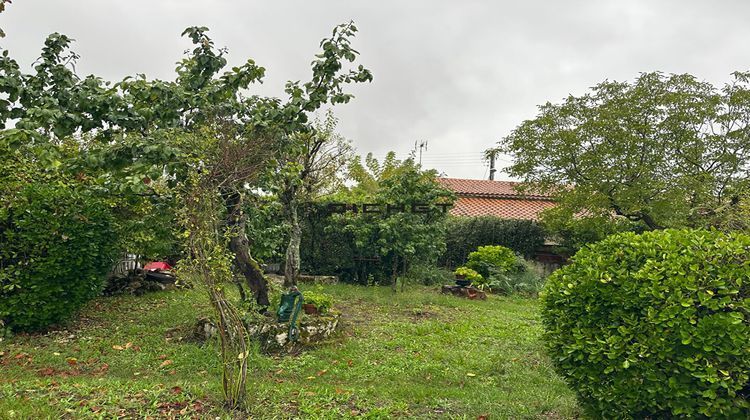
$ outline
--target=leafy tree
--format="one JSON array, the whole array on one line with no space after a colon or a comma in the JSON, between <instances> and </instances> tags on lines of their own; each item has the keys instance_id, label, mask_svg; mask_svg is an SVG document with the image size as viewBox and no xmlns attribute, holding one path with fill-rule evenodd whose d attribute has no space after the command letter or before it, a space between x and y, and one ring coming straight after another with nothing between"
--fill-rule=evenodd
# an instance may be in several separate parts
<instances>
[{"instance_id":1,"label":"leafy tree","mask_svg":"<svg viewBox=\"0 0 750 420\"><path fill-rule=\"evenodd\" d=\"M345 201L363 204L376 204L381 211L377 214L360 213L334 216L333 224L349 233L353 239L356 252L359 256L370 257L379 256L381 264L381 276L388 277L395 290L397 275L406 273L413 262L434 262L445 249L444 228L445 213L441 204L449 207L455 196L437 182L435 171L424 171L410 158L400 162L391 151L382 164L368 155L366 168L361 164L361 160L355 159L348 171L360 182L340 197Z\"/></svg>"},{"instance_id":2,"label":"leafy tree","mask_svg":"<svg viewBox=\"0 0 750 420\"><path fill-rule=\"evenodd\" d=\"M502 141L497 151L513 154L514 164L508 169L511 175L523 178L531 187L556 193L561 206L593 216L615 214L646 225L650 229L688 225L701 225L714 210L735 201L742 188L741 180L747 178L750 155L750 73L735 72L733 81L719 89L690 75L641 74L633 83L605 81L595 86L590 93L578 97L570 96L559 104L545 103L536 118L524 122Z\"/></svg>"},{"instance_id":3,"label":"leafy tree","mask_svg":"<svg viewBox=\"0 0 750 420\"><path fill-rule=\"evenodd\" d=\"M226 50L216 48L205 27L190 27L183 32L195 46L178 65L175 81L149 80L142 75L111 85L94 76L78 79L71 67L79 57L68 50L72 39L57 33L49 36L33 74L23 74L5 50L0 61L0 93L6 94L8 100L0 100L0 127L5 127L9 119L15 122L15 135L54 145L71 136L87 135L80 138L81 147L87 150L86 159L62 162L70 172L93 177L108 192L133 196L154 194L152 181L164 178L164 184L173 188L186 179L192 165L201 160L194 150L180 147L181 133L188 133L216 124L236 127L226 131L243 135L247 132L260 132L274 139L274 145L266 152L272 159L272 150L294 148L300 133L310 131L307 114L326 104L348 103L352 96L344 91L345 84L371 80L371 73L362 66L346 70L343 63L355 61L357 53L351 46L350 38L356 33L356 27L350 23L335 27L332 37L321 41L322 51L313 62L311 80L305 83L291 82L286 84L287 100L245 94L250 85L261 80L266 71L252 60L223 73ZM229 245L235 255L235 266L243 275L257 302L268 305L266 283L257 263L250 254L246 230L247 216L243 210L246 193L245 185L222 185L227 224L237 233Z\"/></svg>"},{"instance_id":4,"label":"leafy tree","mask_svg":"<svg viewBox=\"0 0 750 420\"><path fill-rule=\"evenodd\" d=\"M248 183L259 177L266 167L268 156L259 152L273 144L274 139L257 132L240 133L233 131L235 126L220 126L207 128L183 137L184 144L200 151L201 163L191 168L189 175L179 187L180 207L178 220L182 223L188 256L179 265L180 272L205 286L218 317L217 321L223 366L223 388L226 402L232 408L241 408L245 402L250 337L240 312L225 296L224 287L232 277L232 261L238 257L226 246L237 238L236 225L225 225L225 186Z\"/></svg>"}]
</instances>

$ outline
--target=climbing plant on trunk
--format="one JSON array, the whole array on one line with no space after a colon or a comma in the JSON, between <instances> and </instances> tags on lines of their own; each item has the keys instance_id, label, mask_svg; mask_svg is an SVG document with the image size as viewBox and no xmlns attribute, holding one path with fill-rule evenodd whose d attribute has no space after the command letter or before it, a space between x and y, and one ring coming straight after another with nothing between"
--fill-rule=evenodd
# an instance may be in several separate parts
<instances>
[{"instance_id":1,"label":"climbing plant on trunk","mask_svg":"<svg viewBox=\"0 0 750 420\"><path fill-rule=\"evenodd\" d=\"M235 207L227 207L227 192L231 195L245 184L254 182L263 171L270 156L262 151L273 144L273 139L261 132L237 133L236 126L218 121L196 133L183 136L184 145L198 151L202 159L193 161L187 177L178 190L180 198L180 214L185 234L186 258L179 265L181 272L195 280L207 290L210 301L217 315L217 323L223 366L222 384L227 404L232 408L241 408L245 401L247 374L247 359L249 355L249 336L240 311L225 297L224 288L232 278L232 263L237 264L238 255L231 243L240 238L246 238L243 224L224 224L225 219L236 220L236 215L225 215Z\"/></svg>"}]
</instances>

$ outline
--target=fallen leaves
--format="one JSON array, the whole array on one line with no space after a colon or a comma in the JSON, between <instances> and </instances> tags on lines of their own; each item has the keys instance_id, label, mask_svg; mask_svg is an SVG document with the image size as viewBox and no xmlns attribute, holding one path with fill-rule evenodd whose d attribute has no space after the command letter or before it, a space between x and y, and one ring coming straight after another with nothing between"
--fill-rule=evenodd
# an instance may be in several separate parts
<instances>
[{"instance_id":1,"label":"fallen leaves","mask_svg":"<svg viewBox=\"0 0 750 420\"><path fill-rule=\"evenodd\" d=\"M133 346L133 342L129 342L124 345L114 345L113 344L112 349L119 351L121 351L133 348L134 351L140 351L140 347L136 346Z\"/></svg>"},{"instance_id":2,"label":"fallen leaves","mask_svg":"<svg viewBox=\"0 0 750 420\"><path fill-rule=\"evenodd\" d=\"M39 374L42 376L52 376L55 374L55 370L53 368L47 367L49 368L45 368L39 371Z\"/></svg>"},{"instance_id":3,"label":"fallen leaves","mask_svg":"<svg viewBox=\"0 0 750 420\"><path fill-rule=\"evenodd\" d=\"M168 359L166 360L165 360L158 366L161 368L168 366L174 363L173 362L173 361Z\"/></svg>"}]
</instances>

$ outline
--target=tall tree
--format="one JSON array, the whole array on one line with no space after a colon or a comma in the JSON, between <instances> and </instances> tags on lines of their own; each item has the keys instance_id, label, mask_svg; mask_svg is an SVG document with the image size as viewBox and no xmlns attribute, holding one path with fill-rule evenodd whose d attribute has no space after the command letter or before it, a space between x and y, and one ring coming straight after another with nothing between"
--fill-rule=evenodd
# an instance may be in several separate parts
<instances>
[{"instance_id":1,"label":"tall tree","mask_svg":"<svg viewBox=\"0 0 750 420\"><path fill-rule=\"evenodd\" d=\"M16 127L3 131L3 136L21 138L54 146L66 137L76 136L88 153L84 161L66 162L71 171L98 177L104 188L118 193L149 194L152 180L163 178L168 185L175 186L187 176L193 153L173 141L182 133L190 133L217 122L235 126L234 133L262 132L264 136L275 139L274 145L266 150L270 161L274 150L294 147L298 134L310 131L307 114L326 104L347 103L353 96L344 91L344 85L372 80L370 72L362 66L348 69L343 64L355 61L358 53L350 45L357 28L352 23L336 26L331 37L321 41L321 51L312 63L312 78L306 83L288 82L285 89L289 97L286 101L276 98L247 94L247 89L263 77L266 70L251 60L222 73L226 63L226 50L216 48L205 27L190 27L182 33L193 41L194 48L178 65L175 81L149 80L140 75L112 85L94 76L79 78L72 69L78 55L68 50L72 40L65 35L53 34L48 37L40 59L31 74L25 74L5 50L0 58L0 92L7 97L0 100L0 129L12 121ZM236 257L235 263L260 305L268 305L266 282L258 265L250 254L246 232L246 214L242 211L245 187L223 185L226 222L238 234L229 244Z\"/></svg>"},{"instance_id":2,"label":"tall tree","mask_svg":"<svg viewBox=\"0 0 750 420\"><path fill-rule=\"evenodd\" d=\"M350 142L335 132L337 121L330 110L326 115L325 121L316 121L312 131L297 134L297 147L282 151L280 177L281 185L279 197L284 209L285 220L289 227L289 240L285 254L284 287L295 286L300 267L300 247L302 232L300 221L306 216L306 205L326 194L334 191L343 184L342 171L351 159L353 151Z\"/></svg>"},{"instance_id":3,"label":"tall tree","mask_svg":"<svg viewBox=\"0 0 750 420\"><path fill-rule=\"evenodd\" d=\"M750 160L750 73L735 72L733 81L719 89L690 75L668 75L657 73L643 73L633 82L603 82L595 86L590 93L578 97L570 96L558 104L548 103L540 107L538 116L521 124L493 150L511 154L515 161L509 169L510 175L523 178L532 188L555 193L562 205L574 213L583 211L590 215L607 215L613 213L630 220L642 222L651 229L688 225L701 225L716 209L736 201L743 188L743 180L747 179Z\"/></svg>"}]
</instances>

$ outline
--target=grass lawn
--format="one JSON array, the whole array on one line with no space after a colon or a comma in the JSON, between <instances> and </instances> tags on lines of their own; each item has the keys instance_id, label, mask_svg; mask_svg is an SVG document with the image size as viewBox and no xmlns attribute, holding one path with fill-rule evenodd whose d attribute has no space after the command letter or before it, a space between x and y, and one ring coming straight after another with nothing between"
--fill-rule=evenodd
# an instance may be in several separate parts
<instances>
[{"instance_id":1,"label":"grass lawn","mask_svg":"<svg viewBox=\"0 0 750 420\"><path fill-rule=\"evenodd\" d=\"M336 300L336 308L343 313L343 330L334 338L295 355L253 356L248 390L250 401L247 414L225 412L221 406L221 388L216 343L182 342L170 331L176 327L187 330L199 316L211 314L205 294L198 290L156 293L140 297L97 298L68 326L43 335L19 335L0 342L0 418L108 418L125 417L244 418L332 418L362 416L369 418L407 417L412 418L533 418L571 418L579 415L574 396L553 371L540 342L541 328L537 303L534 299L494 297L482 302L440 295L434 288L413 287L395 295L387 288L340 285L324 287Z\"/></svg>"}]
</instances>

